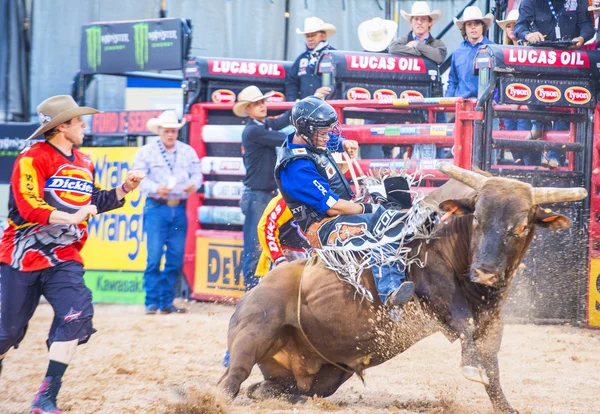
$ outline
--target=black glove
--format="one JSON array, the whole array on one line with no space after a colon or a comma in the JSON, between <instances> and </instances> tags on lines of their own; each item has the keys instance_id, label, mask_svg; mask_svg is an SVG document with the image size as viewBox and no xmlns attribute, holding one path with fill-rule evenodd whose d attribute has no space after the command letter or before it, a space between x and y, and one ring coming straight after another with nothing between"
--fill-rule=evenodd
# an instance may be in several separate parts
<instances>
[{"instance_id":1,"label":"black glove","mask_svg":"<svg viewBox=\"0 0 600 414\"><path fill-rule=\"evenodd\" d=\"M408 191L410 190L409 184L405 178L401 176L392 176L394 177L389 177L384 180L384 186L386 190L387 195L387 199L392 202L401 206L401 209L408 209L412 207L412 200L411 195Z\"/></svg>"}]
</instances>

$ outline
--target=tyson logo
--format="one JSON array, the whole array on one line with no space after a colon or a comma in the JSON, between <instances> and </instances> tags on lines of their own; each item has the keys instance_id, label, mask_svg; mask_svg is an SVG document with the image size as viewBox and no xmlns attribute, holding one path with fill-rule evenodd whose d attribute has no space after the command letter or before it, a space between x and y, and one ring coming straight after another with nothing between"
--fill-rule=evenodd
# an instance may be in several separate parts
<instances>
[{"instance_id":1,"label":"tyson logo","mask_svg":"<svg viewBox=\"0 0 600 414\"><path fill-rule=\"evenodd\" d=\"M517 101L523 101L528 100L531 96L531 91L529 87L523 84L519 83L514 83L508 85L505 90L506 95L511 99Z\"/></svg>"},{"instance_id":2,"label":"tyson logo","mask_svg":"<svg viewBox=\"0 0 600 414\"><path fill-rule=\"evenodd\" d=\"M350 89L347 91L347 99L352 100L367 100L371 98L371 94L370 93L367 89L359 87L355 87Z\"/></svg>"},{"instance_id":3,"label":"tyson logo","mask_svg":"<svg viewBox=\"0 0 600 414\"><path fill-rule=\"evenodd\" d=\"M591 92L585 88L581 87L569 87L565 92L565 97L570 103L577 104L584 104L589 102L591 98Z\"/></svg>"},{"instance_id":4,"label":"tyson logo","mask_svg":"<svg viewBox=\"0 0 600 414\"><path fill-rule=\"evenodd\" d=\"M406 90L402 92L400 96L400 99L406 99L404 100L410 99L423 98L423 96L420 92L413 90Z\"/></svg>"},{"instance_id":5,"label":"tyson logo","mask_svg":"<svg viewBox=\"0 0 600 414\"><path fill-rule=\"evenodd\" d=\"M235 94L233 91L226 89L219 89L217 90L216 90L212 93L211 98L214 103L231 103L235 102L236 98Z\"/></svg>"},{"instance_id":6,"label":"tyson logo","mask_svg":"<svg viewBox=\"0 0 600 414\"><path fill-rule=\"evenodd\" d=\"M48 193L59 203L68 207L77 208L90 204L94 187L93 179L89 171L84 169L78 168L71 165L65 165L60 168L53 176L46 180L44 191Z\"/></svg>"},{"instance_id":7,"label":"tyson logo","mask_svg":"<svg viewBox=\"0 0 600 414\"><path fill-rule=\"evenodd\" d=\"M559 89L553 86L549 85L540 85L535 90L535 95L538 100L544 102L548 103L557 102L561 97L561 93Z\"/></svg>"},{"instance_id":8,"label":"tyson logo","mask_svg":"<svg viewBox=\"0 0 600 414\"><path fill-rule=\"evenodd\" d=\"M283 93L275 91L272 96L267 99L268 102L284 102L285 100L285 96Z\"/></svg>"},{"instance_id":9,"label":"tyson logo","mask_svg":"<svg viewBox=\"0 0 600 414\"><path fill-rule=\"evenodd\" d=\"M389 89L379 89L374 92L373 97L375 99L380 100L384 100L397 99L397 93Z\"/></svg>"}]
</instances>

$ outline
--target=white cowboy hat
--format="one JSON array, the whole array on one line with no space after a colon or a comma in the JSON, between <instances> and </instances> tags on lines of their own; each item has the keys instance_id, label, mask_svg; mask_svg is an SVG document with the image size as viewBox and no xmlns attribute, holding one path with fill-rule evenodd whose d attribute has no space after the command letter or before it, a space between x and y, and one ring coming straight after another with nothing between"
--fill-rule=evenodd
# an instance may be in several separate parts
<instances>
[{"instance_id":1,"label":"white cowboy hat","mask_svg":"<svg viewBox=\"0 0 600 414\"><path fill-rule=\"evenodd\" d=\"M234 114L239 117L245 117L249 116L245 109L250 103L257 102L268 98L274 95L274 92L269 92L263 95L258 87L252 85L245 88L238 94L237 99L238 102L234 105L233 110Z\"/></svg>"},{"instance_id":2,"label":"white cowboy hat","mask_svg":"<svg viewBox=\"0 0 600 414\"><path fill-rule=\"evenodd\" d=\"M432 11L431 12L429 4L425 1L417 1L413 3L410 14L401 9L401 14L403 18L410 22L412 17L421 16L428 16L434 21L440 18L442 13L441 10L437 9Z\"/></svg>"},{"instance_id":3,"label":"white cowboy hat","mask_svg":"<svg viewBox=\"0 0 600 414\"><path fill-rule=\"evenodd\" d=\"M98 110L90 107L80 107L70 95L58 95L45 100L37 106L37 111L41 126L30 136L26 139L29 140L42 134L61 124L79 116L100 113Z\"/></svg>"},{"instance_id":4,"label":"white cowboy hat","mask_svg":"<svg viewBox=\"0 0 600 414\"><path fill-rule=\"evenodd\" d=\"M172 110L167 110L160 114L158 117L149 119L146 125L148 130L153 133L158 134L158 127L180 129L185 125L185 118L179 123L176 113Z\"/></svg>"},{"instance_id":5,"label":"white cowboy hat","mask_svg":"<svg viewBox=\"0 0 600 414\"><path fill-rule=\"evenodd\" d=\"M396 22L392 20L387 20L378 17L362 22L358 27L358 35L360 43L363 49L370 52L380 52L385 50L395 36L398 26Z\"/></svg>"},{"instance_id":6,"label":"white cowboy hat","mask_svg":"<svg viewBox=\"0 0 600 414\"><path fill-rule=\"evenodd\" d=\"M503 29L501 30L505 30L507 24L512 23L516 23L519 17L519 14L518 9L513 9L507 15L505 20L497 20L497 24Z\"/></svg>"},{"instance_id":7,"label":"white cowboy hat","mask_svg":"<svg viewBox=\"0 0 600 414\"><path fill-rule=\"evenodd\" d=\"M495 19L492 13L489 13L484 16L481 10L476 6L470 6L465 9L463 14L463 18L460 20L455 17L454 22L457 28L462 31L466 22L470 21L474 21L481 20L484 24L489 29Z\"/></svg>"},{"instance_id":8,"label":"white cowboy hat","mask_svg":"<svg viewBox=\"0 0 600 414\"><path fill-rule=\"evenodd\" d=\"M304 30L297 28L295 33L303 35L317 32L322 31L326 33L327 37L333 36L336 32L336 28L333 24L325 23L320 18L316 17L307 17L304 22Z\"/></svg>"}]
</instances>

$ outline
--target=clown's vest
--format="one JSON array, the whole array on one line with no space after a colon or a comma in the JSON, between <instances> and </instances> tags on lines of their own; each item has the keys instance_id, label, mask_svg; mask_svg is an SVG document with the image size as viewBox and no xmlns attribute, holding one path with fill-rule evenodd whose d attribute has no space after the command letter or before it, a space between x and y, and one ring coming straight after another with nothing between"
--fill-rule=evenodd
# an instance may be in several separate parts
<instances>
[{"instance_id":1,"label":"clown's vest","mask_svg":"<svg viewBox=\"0 0 600 414\"><path fill-rule=\"evenodd\" d=\"M280 151L275 169L275 180L283 198L286 202L299 226L306 233L309 226L313 223L329 216L320 214L311 207L298 202L293 198L289 196L281 184L280 177L281 170L289 163L298 159L307 159L313 162L319 174L327 180L331 190L342 199L347 200L351 200L354 196L352 189L330 153L324 150L305 148L289 149L287 140L282 146ZM302 177L297 177L298 180L302 180Z\"/></svg>"}]
</instances>

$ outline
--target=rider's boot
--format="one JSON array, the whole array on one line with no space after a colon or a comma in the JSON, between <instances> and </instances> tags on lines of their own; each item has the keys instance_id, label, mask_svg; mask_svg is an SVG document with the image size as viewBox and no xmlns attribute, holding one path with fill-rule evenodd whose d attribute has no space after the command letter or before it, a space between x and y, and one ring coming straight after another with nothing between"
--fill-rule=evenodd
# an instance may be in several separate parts
<instances>
[{"instance_id":1,"label":"rider's boot","mask_svg":"<svg viewBox=\"0 0 600 414\"><path fill-rule=\"evenodd\" d=\"M386 306L389 307L401 306L407 302L411 299L415 292L415 286L414 282L410 281L405 281L394 291L389 295L385 303Z\"/></svg>"}]
</instances>

